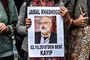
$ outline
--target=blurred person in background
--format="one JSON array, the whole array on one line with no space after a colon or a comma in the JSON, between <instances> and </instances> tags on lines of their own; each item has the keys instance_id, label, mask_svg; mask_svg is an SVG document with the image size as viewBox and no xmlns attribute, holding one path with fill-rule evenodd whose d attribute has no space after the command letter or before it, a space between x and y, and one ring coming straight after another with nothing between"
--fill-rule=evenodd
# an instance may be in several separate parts
<instances>
[{"instance_id":1,"label":"blurred person in background","mask_svg":"<svg viewBox=\"0 0 90 60\"><path fill-rule=\"evenodd\" d=\"M13 42L12 37L14 33L14 28L18 19L18 16L15 4L13 0L0 0L0 60L14 60L13 46Z\"/></svg>"},{"instance_id":2,"label":"blurred person in background","mask_svg":"<svg viewBox=\"0 0 90 60\"><path fill-rule=\"evenodd\" d=\"M24 53L25 57L24 56L25 60L27 60L28 54L28 45L27 41L29 41L27 39L28 35L27 37L28 29L30 26L32 22L31 21L29 18L28 19L26 15L27 15L26 11L27 13L27 7L30 6L46 6L50 7L57 6L58 7L63 6L63 4L61 0L27 0L27 4L25 1L23 4L20 10L19 19L17 25L17 30L19 34L24 35L25 35L25 38L23 39L22 48L24 50L25 54ZM70 25L71 21L70 22L70 17L68 11L65 7L61 7L60 11L63 11L60 13L63 18L66 25L66 26L69 25ZM45 59L50 60L63 60L65 59L60 57L59 59L59 57L55 58L53 57L49 57L51 58L31 58L31 60L47 60ZM27 21L28 21L28 22L27 23Z\"/></svg>"},{"instance_id":3,"label":"blurred person in background","mask_svg":"<svg viewBox=\"0 0 90 60\"><path fill-rule=\"evenodd\" d=\"M90 13L90 8L89 10L90 6L90 1L89 3L90 0L63 0L63 2L67 5L65 5L68 9L70 13L72 20L72 22L70 28L68 32L68 34L65 40L67 41L65 41L66 51L66 60L88 60L89 59L90 47L90 19L89 21Z\"/></svg>"}]
</instances>

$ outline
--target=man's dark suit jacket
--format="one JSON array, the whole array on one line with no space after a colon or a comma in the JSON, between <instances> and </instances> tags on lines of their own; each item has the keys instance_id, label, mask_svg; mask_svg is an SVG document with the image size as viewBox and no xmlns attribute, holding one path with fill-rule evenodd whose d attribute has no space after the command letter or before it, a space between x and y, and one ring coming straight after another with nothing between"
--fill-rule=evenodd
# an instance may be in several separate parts
<instances>
[{"instance_id":1,"label":"man's dark suit jacket","mask_svg":"<svg viewBox=\"0 0 90 60\"><path fill-rule=\"evenodd\" d=\"M50 40L49 38L49 43L57 43L57 34L55 33L51 33ZM40 44L41 36L41 32L36 32L35 35L35 44Z\"/></svg>"}]
</instances>

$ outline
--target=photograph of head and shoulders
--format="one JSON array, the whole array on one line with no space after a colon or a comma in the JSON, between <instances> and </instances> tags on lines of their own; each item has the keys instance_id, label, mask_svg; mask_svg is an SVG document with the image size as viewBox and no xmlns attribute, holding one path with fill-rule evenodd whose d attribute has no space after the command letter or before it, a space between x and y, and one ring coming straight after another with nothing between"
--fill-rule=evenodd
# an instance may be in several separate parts
<instances>
[{"instance_id":1,"label":"photograph of head and shoulders","mask_svg":"<svg viewBox=\"0 0 90 60\"><path fill-rule=\"evenodd\" d=\"M36 16L35 22L36 20L35 25L35 30L36 28L35 35L35 44L56 44L57 43L57 39L56 28L56 22L55 24L56 20L56 19L52 17L54 16L38 16L38 19ZM37 30L38 30L38 31L37 32Z\"/></svg>"}]
</instances>

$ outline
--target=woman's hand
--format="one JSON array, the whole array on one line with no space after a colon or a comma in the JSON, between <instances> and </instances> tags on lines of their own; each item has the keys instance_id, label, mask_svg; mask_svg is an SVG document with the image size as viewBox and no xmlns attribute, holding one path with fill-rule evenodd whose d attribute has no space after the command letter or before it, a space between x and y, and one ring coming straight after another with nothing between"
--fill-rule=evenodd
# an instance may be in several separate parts
<instances>
[{"instance_id":1,"label":"woman's hand","mask_svg":"<svg viewBox=\"0 0 90 60\"><path fill-rule=\"evenodd\" d=\"M31 25L31 23L32 23L30 18L26 18L25 20L26 30L28 33L28 29Z\"/></svg>"},{"instance_id":2,"label":"woman's hand","mask_svg":"<svg viewBox=\"0 0 90 60\"><path fill-rule=\"evenodd\" d=\"M8 32L8 28L4 23L0 23L0 33L4 32Z\"/></svg>"},{"instance_id":3,"label":"woman's hand","mask_svg":"<svg viewBox=\"0 0 90 60\"><path fill-rule=\"evenodd\" d=\"M88 17L84 17L83 15L80 15L78 19L77 17L77 19L73 21L73 23L75 26L79 26L82 27L87 26L88 21Z\"/></svg>"},{"instance_id":4,"label":"woman's hand","mask_svg":"<svg viewBox=\"0 0 90 60\"><path fill-rule=\"evenodd\" d=\"M71 20L72 20L70 17L68 9L62 6L61 8L60 6L60 13L64 20L65 24L66 25L70 25L71 24Z\"/></svg>"},{"instance_id":5,"label":"woman's hand","mask_svg":"<svg viewBox=\"0 0 90 60\"><path fill-rule=\"evenodd\" d=\"M77 19L73 21L70 16L68 9L64 7L60 7L60 13L63 18L65 22L65 25L71 25L73 22L73 25L82 27L86 26L88 21L88 17L85 16L85 13L83 13L83 14L78 17L80 18L77 18Z\"/></svg>"}]
</instances>

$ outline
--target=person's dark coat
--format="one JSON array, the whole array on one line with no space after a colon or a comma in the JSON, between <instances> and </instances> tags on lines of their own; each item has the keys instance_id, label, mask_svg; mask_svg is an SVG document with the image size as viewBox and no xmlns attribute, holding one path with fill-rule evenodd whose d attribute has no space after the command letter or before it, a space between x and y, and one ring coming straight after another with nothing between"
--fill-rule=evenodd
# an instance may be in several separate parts
<instances>
[{"instance_id":1,"label":"person's dark coat","mask_svg":"<svg viewBox=\"0 0 90 60\"><path fill-rule=\"evenodd\" d=\"M56 33L51 33L50 40L49 38L49 43L57 43L57 37ZM40 43L41 39L41 32L36 32L35 35L35 43L38 44Z\"/></svg>"}]
</instances>

